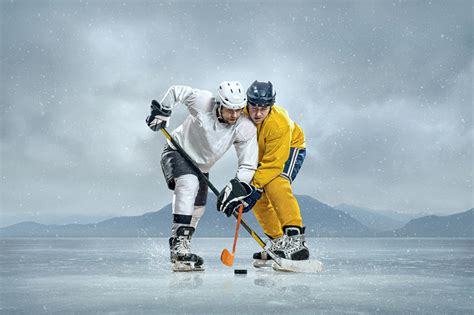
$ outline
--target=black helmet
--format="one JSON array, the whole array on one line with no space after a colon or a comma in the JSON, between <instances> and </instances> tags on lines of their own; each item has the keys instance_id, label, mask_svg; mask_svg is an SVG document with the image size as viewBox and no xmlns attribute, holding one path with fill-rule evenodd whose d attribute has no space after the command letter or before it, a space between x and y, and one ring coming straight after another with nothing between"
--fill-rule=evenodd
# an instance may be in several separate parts
<instances>
[{"instance_id":1,"label":"black helmet","mask_svg":"<svg viewBox=\"0 0 474 315\"><path fill-rule=\"evenodd\" d=\"M247 90L247 98L250 105L262 107L272 106L274 104L275 100L276 93L273 89L273 85L270 81L266 82L260 82L256 80L250 86Z\"/></svg>"}]
</instances>

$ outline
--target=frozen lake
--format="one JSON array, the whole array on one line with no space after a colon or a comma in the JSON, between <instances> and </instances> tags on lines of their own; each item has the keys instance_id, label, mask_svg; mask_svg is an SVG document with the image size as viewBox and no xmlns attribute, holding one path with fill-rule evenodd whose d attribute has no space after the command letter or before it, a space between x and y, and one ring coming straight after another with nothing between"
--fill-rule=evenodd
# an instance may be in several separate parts
<instances>
[{"instance_id":1,"label":"frozen lake","mask_svg":"<svg viewBox=\"0 0 474 315\"><path fill-rule=\"evenodd\" d=\"M297 274L255 269L251 266L251 254L259 248L253 239L239 238L234 268L248 268L248 275L234 275L233 269L222 265L219 258L223 247L231 250L232 239L197 238L193 240L193 250L205 259L207 271L198 273L174 273L170 271L167 239L4 239L0 240L1 273L0 296L0 313L36 314L41 313L143 313L166 314L170 313L193 314L228 313L281 313L296 312L305 314L324 313L428 313L474 313L474 239L308 239L312 255L320 258L326 266L321 274Z\"/></svg>"}]
</instances>

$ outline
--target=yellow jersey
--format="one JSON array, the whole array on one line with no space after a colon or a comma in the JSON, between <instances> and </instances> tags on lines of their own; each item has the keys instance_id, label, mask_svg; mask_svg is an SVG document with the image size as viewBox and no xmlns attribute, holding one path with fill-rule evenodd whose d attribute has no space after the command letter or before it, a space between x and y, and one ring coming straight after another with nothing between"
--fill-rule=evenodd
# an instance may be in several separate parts
<instances>
[{"instance_id":1,"label":"yellow jersey","mask_svg":"<svg viewBox=\"0 0 474 315\"><path fill-rule=\"evenodd\" d=\"M263 122L257 125L257 133L259 153L259 163L253 179L253 185L258 188L262 188L271 181L282 173L285 164L290 154L290 148L299 148L301 149L306 147L304 133L300 126L291 120L286 110L279 106L273 105L270 112ZM248 116L247 108L245 111Z\"/></svg>"}]
</instances>

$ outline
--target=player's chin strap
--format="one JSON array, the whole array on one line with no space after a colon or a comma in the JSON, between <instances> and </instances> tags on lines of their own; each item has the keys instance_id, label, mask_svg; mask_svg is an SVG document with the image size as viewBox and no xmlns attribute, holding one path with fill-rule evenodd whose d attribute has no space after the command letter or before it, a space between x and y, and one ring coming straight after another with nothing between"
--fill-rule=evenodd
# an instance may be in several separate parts
<instances>
[{"instance_id":1,"label":"player's chin strap","mask_svg":"<svg viewBox=\"0 0 474 315\"><path fill-rule=\"evenodd\" d=\"M215 111L216 115L217 118L220 123L226 123L222 115L222 104L214 98L213 97L213 101L212 101L215 107Z\"/></svg>"}]
</instances>

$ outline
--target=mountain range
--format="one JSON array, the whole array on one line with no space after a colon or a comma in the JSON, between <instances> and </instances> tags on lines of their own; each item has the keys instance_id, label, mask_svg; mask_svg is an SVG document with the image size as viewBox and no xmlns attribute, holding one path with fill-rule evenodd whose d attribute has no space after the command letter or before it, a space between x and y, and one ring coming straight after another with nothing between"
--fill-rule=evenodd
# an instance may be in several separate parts
<instances>
[{"instance_id":1,"label":"mountain range","mask_svg":"<svg viewBox=\"0 0 474 315\"><path fill-rule=\"evenodd\" d=\"M358 207L352 205L344 204L340 204L334 207L334 208L348 214L368 227L378 232L390 230L395 230L403 227L412 217L407 218L407 217L403 215L391 216L393 215L388 215L380 211L375 211L370 209Z\"/></svg>"},{"instance_id":2,"label":"mountain range","mask_svg":"<svg viewBox=\"0 0 474 315\"><path fill-rule=\"evenodd\" d=\"M433 215L411 220L402 228L395 230L377 233L377 236L386 237L474 237L474 207L469 210L464 212L446 216L439 216Z\"/></svg>"},{"instance_id":3,"label":"mountain range","mask_svg":"<svg viewBox=\"0 0 474 315\"><path fill-rule=\"evenodd\" d=\"M407 223L366 209L347 205L332 207L309 196L302 195L297 196L306 230L307 237L404 237L408 236L423 237L473 237L473 208L465 212L443 217L437 216L427 216L411 220ZM169 237L172 219L171 205L169 204L160 210L143 214L139 216L127 216L113 218L96 223L86 224L47 225L32 222L23 222L0 229L0 237ZM215 209L216 197L209 194L207 209L195 233L195 237L232 237L235 230L235 219L227 217ZM244 215L244 219L261 237L265 236L253 214L249 212ZM245 232L239 235L247 236Z\"/></svg>"}]
</instances>

